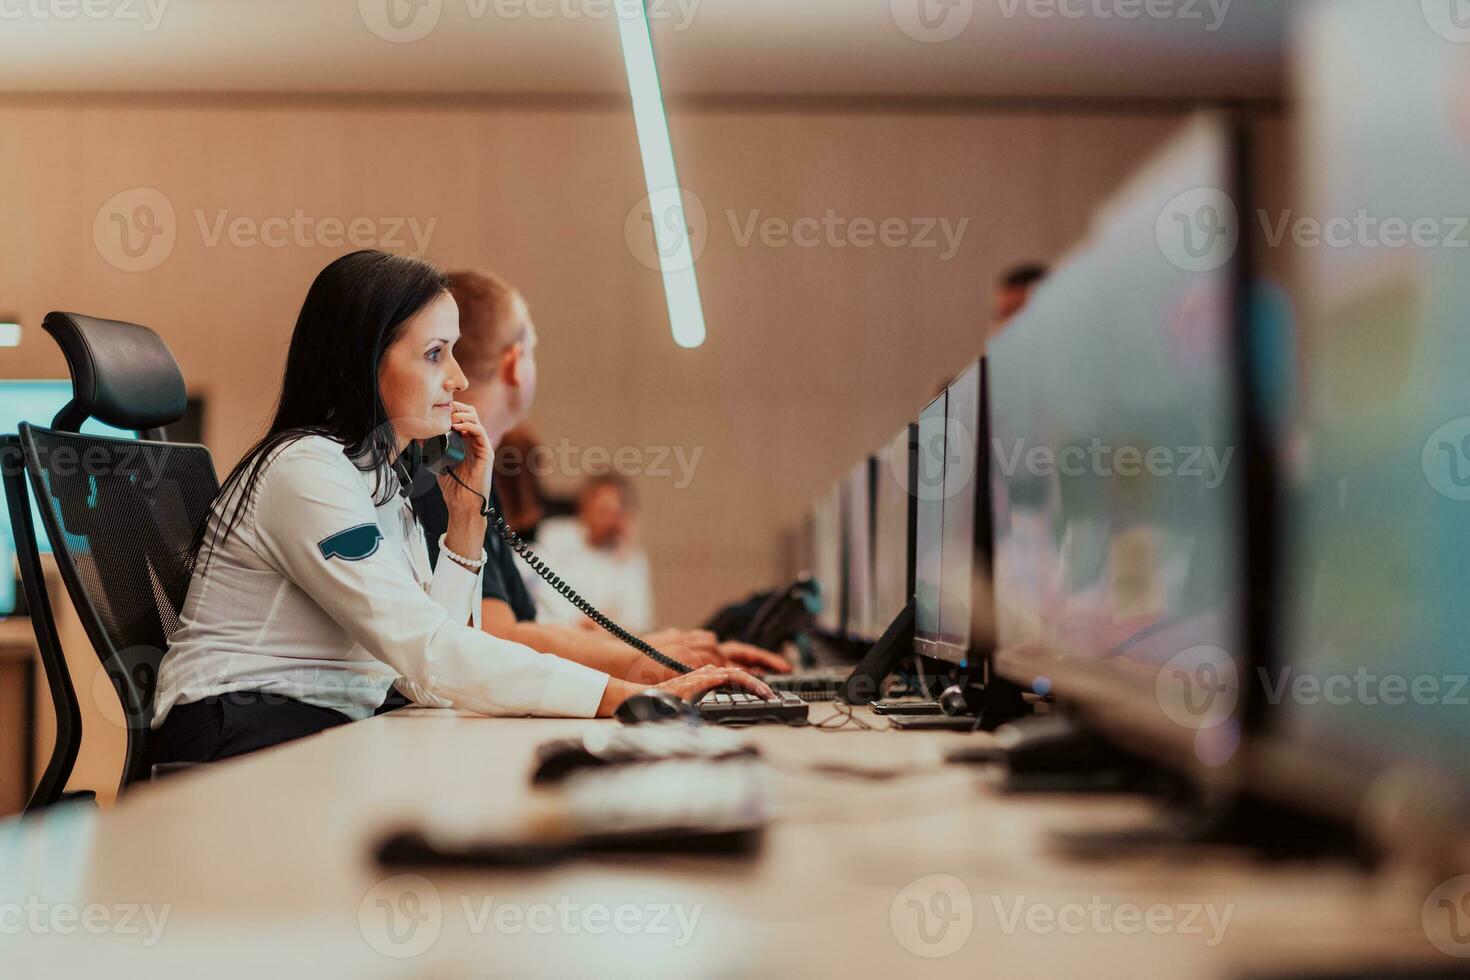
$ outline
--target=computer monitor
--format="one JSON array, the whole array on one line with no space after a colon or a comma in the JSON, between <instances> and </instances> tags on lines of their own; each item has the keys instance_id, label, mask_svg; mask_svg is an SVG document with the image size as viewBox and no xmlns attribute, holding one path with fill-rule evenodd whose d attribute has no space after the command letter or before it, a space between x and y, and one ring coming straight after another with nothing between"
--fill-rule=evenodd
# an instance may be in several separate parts
<instances>
[{"instance_id":1,"label":"computer monitor","mask_svg":"<svg viewBox=\"0 0 1470 980\"><path fill-rule=\"evenodd\" d=\"M960 667L969 667L977 651L989 650L993 642L993 602L991 580L991 521L989 497L985 384L985 360L970 365L948 388L945 413L946 423L945 469L943 483L939 631L937 647L940 657Z\"/></svg>"},{"instance_id":2,"label":"computer monitor","mask_svg":"<svg viewBox=\"0 0 1470 980\"><path fill-rule=\"evenodd\" d=\"M55 415L72 399L72 383L68 380L13 380L0 380L0 434L17 433L20 421L49 427ZM11 581L11 588L0 587L0 615L7 615L14 612L16 601L14 589L13 560L15 541L9 518L8 508L0 508L0 543L3 547L4 564L0 577ZM46 533L36 497L31 493L32 517L38 548L43 553L51 552L51 545ZM83 433L136 438L136 433L119 430L89 418L80 429Z\"/></svg>"},{"instance_id":3,"label":"computer monitor","mask_svg":"<svg viewBox=\"0 0 1470 980\"><path fill-rule=\"evenodd\" d=\"M1250 661L1245 644L1245 522L1238 315L1246 258L1228 211L1249 214L1238 169L1244 156L1236 127L1224 117L1196 116L1100 213L1089 234L988 348L996 594L1000 636L994 664L1002 677L1055 698L1099 730L1164 760L1221 765L1234 759L1240 738L1239 688Z\"/></svg>"},{"instance_id":4,"label":"computer monitor","mask_svg":"<svg viewBox=\"0 0 1470 980\"><path fill-rule=\"evenodd\" d=\"M844 533L845 631L854 639L872 641L879 635L874 631L873 592L873 461L870 457L859 462L843 481Z\"/></svg>"},{"instance_id":5,"label":"computer monitor","mask_svg":"<svg viewBox=\"0 0 1470 980\"><path fill-rule=\"evenodd\" d=\"M920 412L917 429L915 479L912 489L916 499L915 533L915 653L937 658L943 654L940 645L940 620L944 486L946 456L946 409L947 393L941 393Z\"/></svg>"},{"instance_id":6,"label":"computer monitor","mask_svg":"<svg viewBox=\"0 0 1470 980\"><path fill-rule=\"evenodd\" d=\"M812 558L812 576L820 588L822 603L816 622L820 629L833 634L841 633L845 627L843 619L843 524L841 491L840 486L834 486L816 502L812 515L812 539L810 551Z\"/></svg>"},{"instance_id":7,"label":"computer monitor","mask_svg":"<svg viewBox=\"0 0 1470 980\"><path fill-rule=\"evenodd\" d=\"M1470 68L1464 45L1449 44L1427 27L1419 8L1367 0L1312 4L1302 26L1303 214L1367 218L1340 247L1303 248L1300 257L1302 395L1281 443L1284 551L1279 667L1267 680L1272 722L1290 753L1269 767L1272 786L1302 803L1353 820L1363 799L1388 801L1387 786L1419 793L1401 812L1416 819L1431 811L1470 828L1466 636L1470 636L1470 564L1464 556L1470 533L1470 334L1465 325L1470 302L1463 215L1470 215L1470 118L1464 97ZM1408 228L1395 243L1391 219Z\"/></svg>"},{"instance_id":8,"label":"computer monitor","mask_svg":"<svg viewBox=\"0 0 1470 980\"><path fill-rule=\"evenodd\" d=\"M917 425L909 425L900 431L880 453L875 475L874 518L874 623L880 635L902 612L914 596L914 528L916 495L910 491L916 480L914 471Z\"/></svg>"}]
</instances>

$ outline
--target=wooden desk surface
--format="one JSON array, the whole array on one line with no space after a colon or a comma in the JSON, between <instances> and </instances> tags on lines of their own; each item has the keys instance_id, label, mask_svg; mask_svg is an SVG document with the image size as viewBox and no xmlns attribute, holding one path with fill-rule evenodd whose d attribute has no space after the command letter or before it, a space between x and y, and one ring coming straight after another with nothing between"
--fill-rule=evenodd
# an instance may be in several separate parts
<instances>
[{"instance_id":1,"label":"wooden desk surface","mask_svg":"<svg viewBox=\"0 0 1470 980\"><path fill-rule=\"evenodd\" d=\"M56 813L45 823L0 834L0 976L212 977L708 976L1225 977L1259 969L1358 965L1391 951L1441 965L1451 963L1427 941L1420 914L1429 890L1418 882L1373 881L1347 867L1262 866L1225 851L1087 862L1059 854L1051 832L1136 824L1152 812L1148 803L1121 797L1007 796L996 791L985 769L942 765L943 750L981 736L903 732L830 732L765 725L747 733L780 768L771 775L779 813L756 860L627 857L571 863L541 871L431 872L405 877L375 867L368 850L382 828L428 815L507 822L530 804L529 765L536 744L606 722L494 719L415 709L375 718L139 789L108 813ZM791 774L804 766L854 762L917 769L919 774L887 781ZM39 908L17 943L5 911L27 902ZM94 915L95 937L79 926L61 935L59 908ZM833 709L815 705L814 721Z\"/></svg>"}]
</instances>

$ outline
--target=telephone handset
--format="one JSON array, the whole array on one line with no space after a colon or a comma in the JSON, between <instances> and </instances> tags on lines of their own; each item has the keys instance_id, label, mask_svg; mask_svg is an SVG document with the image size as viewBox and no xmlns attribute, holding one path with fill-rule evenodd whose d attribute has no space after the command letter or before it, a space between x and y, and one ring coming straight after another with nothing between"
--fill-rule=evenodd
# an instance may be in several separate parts
<instances>
[{"instance_id":1,"label":"telephone handset","mask_svg":"<svg viewBox=\"0 0 1470 980\"><path fill-rule=\"evenodd\" d=\"M509 526L504 519L482 494L462 482L453 470L467 458L462 436L452 431L446 435L424 440L420 465L436 475L445 474L481 500L481 511L508 547L531 567L541 578L585 615L611 634L661 665L679 673L691 673L690 667L662 653L612 620L588 602L549 568Z\"/></svg>"}]
</instances>

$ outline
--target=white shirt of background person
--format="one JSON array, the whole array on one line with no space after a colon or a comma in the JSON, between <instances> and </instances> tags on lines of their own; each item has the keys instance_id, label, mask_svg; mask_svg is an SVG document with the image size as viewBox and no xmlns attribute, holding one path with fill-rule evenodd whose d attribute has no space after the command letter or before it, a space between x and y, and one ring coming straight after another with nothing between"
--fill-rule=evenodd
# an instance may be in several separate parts
<instances>
[{"instance_id":1,"label":"white shirt of background person","mask_svg":"<svg viewBox=\"0 0 1470 980\"><path fill-rule=\"evenodd\" d=\"M650 565L646 552L632 541L632 497L626 485L616 480L593 480L579 494L577 518L549 519L541 525L535 550L556 574L591 604L614 621L635 634L655 628ZM538 609L538 619L551 623L585 624L585 617L573 604L533 573L525 577L531 582Z\"/></svg>"}]
</instances>

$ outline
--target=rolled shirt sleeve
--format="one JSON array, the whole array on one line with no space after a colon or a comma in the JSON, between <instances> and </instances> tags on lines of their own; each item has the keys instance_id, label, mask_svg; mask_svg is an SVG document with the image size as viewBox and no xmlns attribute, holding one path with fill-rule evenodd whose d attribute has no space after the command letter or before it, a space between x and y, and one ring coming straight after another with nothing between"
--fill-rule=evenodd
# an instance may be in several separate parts
<instances>
[{"instance_id":1,"label":"rolled shirt sleeve","mask_svg":"<svg viewBox=\"0 0 1470 980\"><path fill-rule=\"evenodd\" d=\"M368 543L378 531L376 510L345 456L303 441L286 448L262 475L254 514L255 529L264 559L307 594L359 645L400 674L407 695L422 703L441 703L489 715L594 716L609 679L606 674L486 633L465 622L478 619L480 578L450 561L440 561L427 594L417 585L403 555L380 544L340 550L329 544L349 533Z\"/></svg>"}]
</instances>

